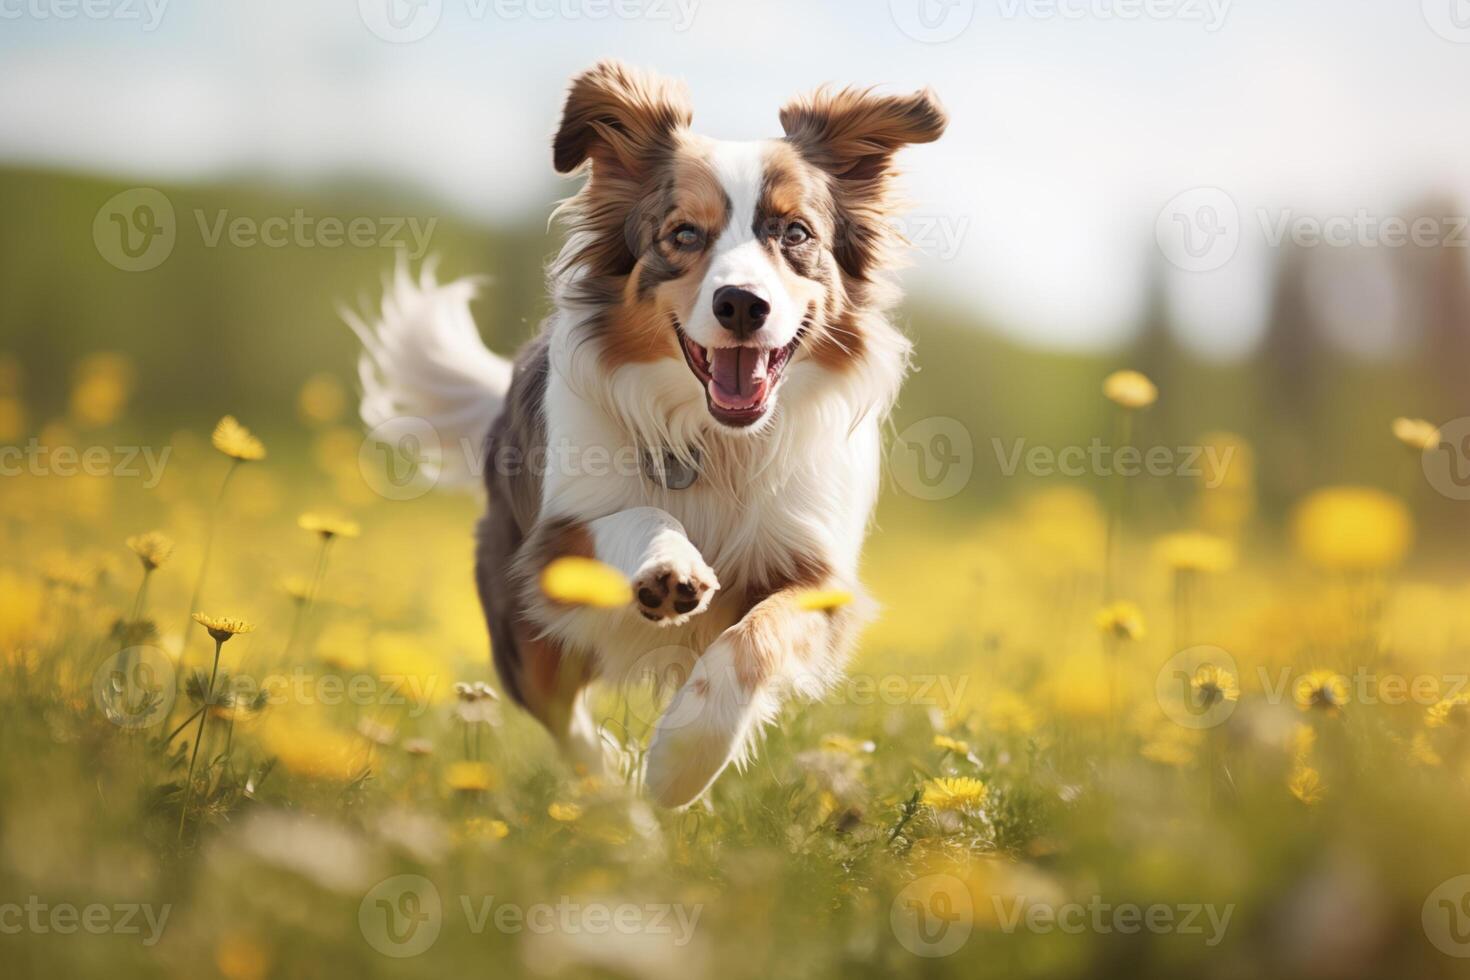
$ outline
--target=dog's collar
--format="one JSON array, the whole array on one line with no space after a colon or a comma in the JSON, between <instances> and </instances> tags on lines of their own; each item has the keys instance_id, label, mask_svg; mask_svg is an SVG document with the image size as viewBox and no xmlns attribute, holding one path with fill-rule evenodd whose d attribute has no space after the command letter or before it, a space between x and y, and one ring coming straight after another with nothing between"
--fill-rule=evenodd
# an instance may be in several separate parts
<instances>
[{"instance_id":1,"label":"dog's collar","mask_svg":"<svg viewBox=\"0 0 1470 980\"><path fill-rule=\"evenodd\" d=\"M694 465L685 462L670 450L664 449L657 458L652 451L644 449L641 454L642 469L645 476L654 484L668 490L685 490L694 484L699 476L700 453L696 448L691 450Z\"/></svg>"}]
</instances>

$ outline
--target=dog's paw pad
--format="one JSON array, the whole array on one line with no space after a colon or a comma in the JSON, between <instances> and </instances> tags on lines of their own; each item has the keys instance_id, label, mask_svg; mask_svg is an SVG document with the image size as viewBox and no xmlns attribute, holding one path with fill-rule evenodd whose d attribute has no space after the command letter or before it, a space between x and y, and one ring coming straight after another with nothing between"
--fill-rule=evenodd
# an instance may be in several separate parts
<instances>
[{"instance_id":1,"label":"dog's paw pad","mask_svg":"<svg viewBox=\"0 0 1470 980\"><path fill-rule=\"evenodd\" d=\"M644 618L661 625L676 625L704 611L719 585L712 571L700 560L679 562L663 561L650 563L635 577L634 588L640 613Z\"/></svg>"}]
</instances>

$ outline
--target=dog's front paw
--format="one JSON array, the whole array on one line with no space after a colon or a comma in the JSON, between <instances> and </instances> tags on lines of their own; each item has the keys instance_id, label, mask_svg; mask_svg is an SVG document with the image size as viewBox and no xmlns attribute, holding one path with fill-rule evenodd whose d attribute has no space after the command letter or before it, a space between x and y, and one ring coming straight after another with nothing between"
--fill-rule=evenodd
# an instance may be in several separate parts
<instances>
[{"instance_id":1,"label":"dog's front paw","mask_svg":"<svg viewBox=\"0 0 1470 980\"><path fill-rule=\"evenodd\" d=\"M692 545L685 540L682 547L652 556L634 576L633 589L641 616L661 626L679 625L706 610L719 585L715 574Z\"/></svg>"}]
</instances>

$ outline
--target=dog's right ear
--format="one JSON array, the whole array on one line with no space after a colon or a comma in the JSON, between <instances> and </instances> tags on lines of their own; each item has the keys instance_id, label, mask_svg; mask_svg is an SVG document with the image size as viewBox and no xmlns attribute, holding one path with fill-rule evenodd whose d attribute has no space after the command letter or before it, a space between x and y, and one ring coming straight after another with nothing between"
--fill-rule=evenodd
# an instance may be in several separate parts
<instances>
[{"instance_id":1,"label":"dog's right ear","mask_svg":"<svg viewBox=\"0 0 1470 980\"><path fill-rule=\"evenodd\" d=\"M648 173L659 158L673 148L677 133L689 126L692 116L687 93L681 84L610 61L604 61L573 79L558 131L553 142L553 162L558 173L569 174L591 158L595 175L606 169L617 175L637 179Z\"/></svg>"}]
</instances>

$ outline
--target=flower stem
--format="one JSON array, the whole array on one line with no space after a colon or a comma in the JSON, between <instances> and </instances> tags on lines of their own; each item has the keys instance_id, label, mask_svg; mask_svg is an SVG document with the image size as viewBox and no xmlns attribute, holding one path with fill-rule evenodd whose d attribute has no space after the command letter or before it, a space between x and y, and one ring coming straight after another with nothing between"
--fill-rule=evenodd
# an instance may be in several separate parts
<instances>
[{"instance_id":1,"label":"flower stem","mask_svg":"<svg viewBox=\"0 0 1470 980\"><path fill-rule=\"evenodd\" d=\"M191 800L193 787L193 778L207 720L209 706L212 700L214 686L217 674L223 640L216 639L215 644L214 661L208 686L205 693L204 703L199 712L199 723L191 756L181 813L178 834L179 840L182 841L188 806Z\"/></svg>"},{"instance_id":2,"label":"flower stem","mask_svg":"<svg viewBox=\"0 0 1470 980\"><path fill-rule=\"evenodd\" d=\"M297 608L285 649L288 654L293 651L299 639L299 635L314 606L325 576L332 537L324 536L306 598Z\"/></svg>"}]
</instances>

